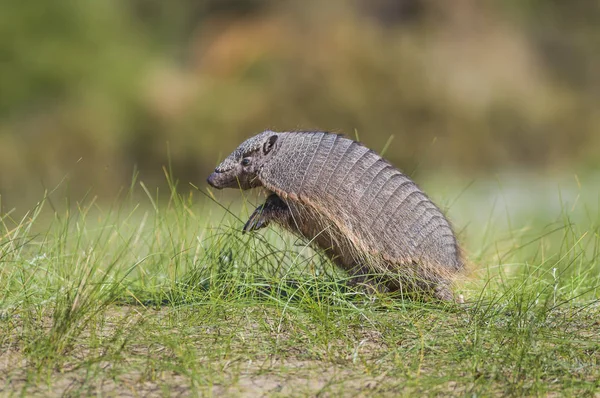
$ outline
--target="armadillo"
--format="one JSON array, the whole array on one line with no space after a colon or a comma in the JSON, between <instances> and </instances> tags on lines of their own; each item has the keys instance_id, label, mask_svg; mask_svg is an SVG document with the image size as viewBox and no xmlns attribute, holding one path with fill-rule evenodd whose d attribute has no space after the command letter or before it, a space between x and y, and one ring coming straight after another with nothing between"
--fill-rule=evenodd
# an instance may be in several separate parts
<instances>
[{"instance_id":1,"label":"armadillo","mask_svg":"<svg viewBox=\"0 0 600 398\"><path fill-rule=\"evenodd\" d=\"M349 273L351 282L370 292L393 291L416 293L421 297L432 297L442 300L454 300L450 284L464 267L460 248L450 223L443 213L412 180L375 152L360 143L336 134L321 132L280 132L266 131L246 140L225 159L208 178L208 183L214 188L239 188L243 190L264 186L269 195L264 203L255 210L244 227L245 232L262 229L272 222L304 238L318 249L323 250L332 261Z\"/></svg>"}]
</instances>

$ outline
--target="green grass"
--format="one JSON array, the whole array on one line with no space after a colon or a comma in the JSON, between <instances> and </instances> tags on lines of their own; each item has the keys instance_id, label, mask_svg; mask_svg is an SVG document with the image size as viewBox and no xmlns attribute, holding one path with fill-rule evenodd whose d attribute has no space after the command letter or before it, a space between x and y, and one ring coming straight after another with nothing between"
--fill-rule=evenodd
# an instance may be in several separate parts
<instances>
[{"instance_id":1,"label":"green grass","mask_svg":"<svg viewBox=\"0 0 600 398\"><path fill-rule=\"evenodd\" d=\"M461 234L473 267L455 288L468 300L465 305L418 302L382 296L373 301L345 287L345 275L300 241L275 229L243 236L240 232L243 220L253 208L247 201L230 213L198 193L180 196L173 186L169 198L160 198L143 186L147 199L134 200L131 192L112 206L98 206L93 198L60 205L47 198L20 219L10 212L0 217L0 392L5 395L57 395L144 396L149 395L300 396L529 395L599 396L600 388L600 243L598 215L587 203L563 203L557 214L537 213L516 221L508 209L502 217L490 211L487 221L469 224ZM472 214L456 207L450 211L467 222Z\"/></svg>"}]
</instances>

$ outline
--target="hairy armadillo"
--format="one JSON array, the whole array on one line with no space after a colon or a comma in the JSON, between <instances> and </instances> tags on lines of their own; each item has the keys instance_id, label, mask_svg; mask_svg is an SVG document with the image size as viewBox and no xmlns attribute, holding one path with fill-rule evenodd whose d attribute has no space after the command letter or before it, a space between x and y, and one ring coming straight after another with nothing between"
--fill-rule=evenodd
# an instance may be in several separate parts
<instances>
[{"instance_id":1,"label":"hairy armadillo","mask_svg":"<svg viewBox=\"0 0 600 398\"><path fill-rule=\"evenodd\" d=\"M453 296L450 286L454 276L464 267L459 246L450 224L443 214L412 180L376 153L359 143L336 134L321 132L281 132L265 131L245 141L218 166L208 179L208 183L215 188L240 188L244 190L263 186L270 194L265 203L256 209L244 227L244 231L258 230L273 222L307 239L314 245L324 250L335 263L350 273L352 281L371 291L425 292L441 300L452 300Z\"/></svg>"}]
</instances>

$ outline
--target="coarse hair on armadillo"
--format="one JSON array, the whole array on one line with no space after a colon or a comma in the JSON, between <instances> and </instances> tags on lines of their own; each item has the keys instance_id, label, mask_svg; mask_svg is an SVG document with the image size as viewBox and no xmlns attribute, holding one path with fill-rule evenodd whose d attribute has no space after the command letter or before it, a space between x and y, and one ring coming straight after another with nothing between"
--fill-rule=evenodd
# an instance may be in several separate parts
<instances>
[{"instance_id":1,"label":"coarse hair on armadillo","mask_svg":"<svg viewBox=\"0 0 600 398\"><path fill-rule=\"evenodd\" d=\"M339 214L333 215L327 210L323 211L323 206L317 203L300 199L296 202L288 201L292 216L292 220L281 225L295 234L310 238L310 243L325 250L336 264L353 274L355 265L363 265L371 276L386 276L391 280L393 287L389 290L400 290L404 288L407 291L428 290L434 288L438 284L449 285L456 276L456 270L438 261L429 261L417 258L395 258L384 252L378 251L373 249L377 236L369 230L358 235L353 228L347 227L360 221L353 214L344 212L345 222L339 223Z\"/></svg>"}]
</instances>

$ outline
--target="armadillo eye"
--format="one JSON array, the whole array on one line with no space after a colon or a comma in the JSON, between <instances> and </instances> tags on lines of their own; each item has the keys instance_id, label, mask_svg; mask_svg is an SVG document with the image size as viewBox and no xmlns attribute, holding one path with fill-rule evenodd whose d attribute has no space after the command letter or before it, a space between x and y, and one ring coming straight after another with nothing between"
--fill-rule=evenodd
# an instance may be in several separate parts
<instances>
[{"instance_id":1,"label":"armadillo eye","mask_svg":"<svg viewBox=\"0 0 600 398\"><path fill-rule=\"evenodd\" d=\"M248 166L251 162L250 158L243 158L241 162L242 166Z\"/></svg>"}]
</instances>

